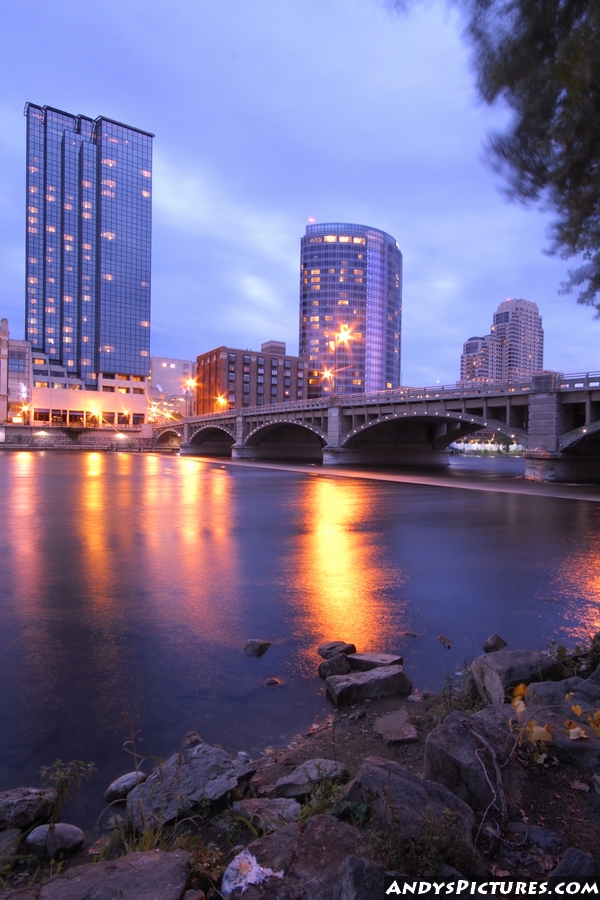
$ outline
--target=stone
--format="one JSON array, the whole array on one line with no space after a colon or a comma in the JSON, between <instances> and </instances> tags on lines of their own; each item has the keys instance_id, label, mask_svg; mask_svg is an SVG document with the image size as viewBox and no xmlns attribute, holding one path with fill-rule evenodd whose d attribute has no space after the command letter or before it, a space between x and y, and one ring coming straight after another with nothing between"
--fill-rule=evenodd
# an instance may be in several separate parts
<instances>
[{"instance_id":1,"label":"stone","mask_svg":"<svg viewBox=\"0 0 600 900\"><path fill-rule=\"evenodd\" d=\"M437 638L437 639L442 645L444 647L447 649L451 649L451 643L447 636L444 634L440 634Z\"/></svg>"},{"instance_id":2,"label":"stone","mask_svg":"<svg viewBox=\"0 0 600 900\"><path fill-rule=\"evenodd\" d=\"M291 798L280 797L271 799L245 799L233 803L233 810L260 828L265 833L270 833L289 823L296 821L299 815L301 807L297 801Z\"/></svg>"},{"instance_id":3,"label":"stone","mask_svg":"<svg viewBox=\"0 0 600 900\"><path fill-rule=\"evenodd\" d=\"M591 705L600 704L600 686L575 676L559 682L544 682L532 683L527 687L524 698L527 706L558 706L565 705L565 712L570 711L570 706L578 704L587 707ZM567 702L566 693L572 693L573 697Z\"/></svg>"},{"instance_id":4,"label":"stone","mask_svg":"<svg viewBox=\"0 0 600 900\"><path fill-rule=\"evenodd\" d=\"M269 677L263 682L263 686L269 687L270 686L277 686L281 685L281 682L279 678L275 677Z\"/></svg>"},{"instance_id":5,"label":"stone","mask_svg":"<svg viewBox=\"0 0 600 900\"><path fill-rule=\"evenodd\" d=\"M509 822L507 828L507 833L516 835L541 848L549 853L556 852L562 852L565 848L565 844L562 836L552 829L540 826L530 825L520 822Z\"/></svg>"},{"instance_id":6,"label":"stone","mask_svg":"<svg viewBox=\"0 0 600 900\"><path fill-rule=\"evenodd\" d=\"M140 771L134 771L126 774L114 780L109 786L105 792L104 796L108 802L113 802L123 800L127 797L128 793L139 783L143 782L147 779L147 775Z\"/></svg>"},{"instance_id":7,"label":"stone","mask_svg":"<svg viewBox=\"0 0 600 900\"><path fill-rule=\"evenodd\" d=\"M391 665L373 669L366 672L359 672L337 676L330 676L326 681L327 693L336 705L395 695L408 696L412 690L412 684L402 666Z\"/></svg>"},{"instance_id":8,"label":"stone","mask_svg":"<svg viewBox=\"0 0 600 900\"><path fill-rule=\"evenodd\" d=\"M341 865L351 855L360 857L366 854L363 834L358 829L329 815L313 815L303 827L296 823L285 826L275 833L262 837L248 846L247 851L263 870L267 868L276 873L283 872L283 877L269 877L259 885L249 884L245 889L237 888L227 895L230 900L287 900L303 898L313 900L331 900Z\"/></svg>"},{"instance_id":9,"label":"stone","mask_svg":"<svg viewBox=\"0 0 600 900\"><path fill-rule=\"evenodd\" d=\"M50 788L39 789L35 788L17 788L0 793L0 829L13 828L26 828L37 821L49 818L54 804L55 796L54 790Z\"/></svg>"},{"instance_id":10,"label":"stone","mask_svg":"<svg viewBox=\"0 0 600 900\"><path fill-rule=\"evenodd\" d=\"M589 676L586 680L591 684L600 685L600 666L598 666Z\"/></svg>"},{"instance_id":11,"label":"stone","mask_svg":"<svg viewBox=\"0 0 600 900\"><path fill-rule=\"evenodd\" d=\"M190 853L182 850L171 852L153 850L144 852L134 852L114 860L97 862L92 865L74 866L32 889L9 891L6 895L6 900L117 900L122 897L128 900L180 900L188 878Z\"/></svg>"},{"instance_id":12,"label":"stone","mask_svg":"<svg viewBox=\"0 0 600 900\"><path fill-rule=\"evenodd\" d=\"M330 641L322 644L318 647L317 652L323 659L328 659L341 653L347 654L356 652L356 645L342 641Z\"/></svg>"},{"instance_id":13,"label":"stone","mask_svg":"<svg viewBox=\"0 0 600 900\"><path fill-rule=\"evenodd\" d=\"M249 656L260 657L267 651L272 644L270 641L255 639L249 639L244 648L244 653Z\"/></svg>"},{"instance_id":14,"label":"stone","mask_svg":"<svg viewBox=\"0 0 600 900\"><path fill-rule=\"evenodd\" d=\"M508 730L485 720L455 711L447 716L443 723L428 734L426 741L423 778L443 785L475 810L485 810L494 798L490 784L496 787L494 767L489 751L476 735L480 734L485 742L493 748L501 771L503 790L509 809L518 812L521 806L521 795L525 774L523 770L510 755L515 739Z\"/></svg>"},{"instance_id":15,"label":"stone","mask_svg":"<svg viewBox=\"0 0 600 900\"><path fill-rule=\"evenodd\" d=\"M346 858L339 869L334 889L332 900L370 900L384 896L384 877L386 870L380 865L370 860L351 855Z\"/></svg>"},{"instance_id":16,"label":"stone","mask_svg":"<svg viewBox=\"0 0 600 900\"><path fill-rule=\"evenodd\" d=\"M368 671L375 668L392 665L403 665L403 657L394 654L378 653L354 653L347 656L348 661L352 670L359 671Z\"/></svg>"},{"instance_id":17,"label":"stone","mask_svg":"<svg viewBox=\"0 0 600 900\"><path fill-rule=\"evenodd\" d=\"M324 660L318 667L318 673L321 678L326 679L331 676L336 675L343 675L349 673L351 668L346 655L343 652Z\"/></svg>"},{"instance_id":18,"label":"stone","mask_svg":"<svg viewBox=\"0 0 600 900\"><path fill-rule=\"evenodd\" d=\"M189 731L185 736L184 740L182 744L182 749L187 749L196 745L202 742L202 738L194 731Z\"/></svg>"},{"instance_id":19,"label":"stone","mask_svg":"<svg viewBox=\"0 0 600 900\"><path fill-rule=\"evenodd\" d=\"M29 852L52 857L59 855L72 853L80 849L84 841L84 832L76 826L65 823L56 823L51 825L45 824L34 828L26 838L26 847Z\"/></svg>"},{"instance_id":20,"label":"stone","mask_svg":"<svg viewBox=\"0 0 600 900\"><path fill-rule=\"evenodd\" d=\"M590 854L575 848L568 848L558 866L548 875L551 884L556 881L562 881L566 882L579 881L596 878L596 868L594 860Z\"/></svg>"},{"instance_id":21,"label":"stone","mask_svg":"<svg viewBox=\"0 0 600 900\"><path fill-rule=\"evenodd\" d=\"M301 764L289 775L281 777L275 784L274 794L278 797L289 798L303 796L311 792L318 782L325 778L335 781L346 779L348 773L342 764L329 759L315 758Z\"/></svg>"},{"instance_id":22,"label":"stone","mask_svg":"<svg viewBox=\"0 0 600 900\"><path fill-rule=\"evenodd\" d=\"M7 863L16 852L21 840L22 834L19 828L10 828L0 832L0 869L3 864Z\"/></svg>"},{"instance_id":23,"label":"stone","mask_svg":"<svg viewBox=\"0 0 600 900\"><path fill-rule=\"evenodd\" d=\"M494 633L487 639L483 645L483 649L486 654L492 652L496 652L507 647L508 645L506 641L501 637L498 634Z\"/></svg>"},{"instance_id":24,"label":"stone","mask_svg":"<svg viewBox=\"0 0 600 900\"><path fill-rule=\"evenodd\" d=\"M256 764L243 758L232 760L225 751L205 743L202 743L173 755L165 762L156 767L146 781L134 787L127 797L127 823L140 831L147 825L155 826L173 821L177 817L185 815L199 803L216 801L238 786L239 780L256 772Z\"/></svg>"},{"instance_id":25,"label":"stone","mask_svg":"<svg viewBox=\"0 0 600 900\"><path fill-rule=\"evenodd\" d=\"M408 712L404 709L400 709L377 719L374 726L374 730L381 735L388 745L391 745L410 742L414 742L418 740L418 733L414 725L409 721Z\"/></svg>"},{"instance_id":26,"label":"stone","mask_svg":"<svg viewBox=\"0 0 600 900\"><path fill-rule=\"evenodd\" d=\"M514 651L503 649L496 652L476 658L470 667L479 693L482 698L496 704L505 703L506 692L518 685L523 683L527 685L533 682L562 680L565 668L545 651L518 650Z\"/></svg>"}]
</instances>

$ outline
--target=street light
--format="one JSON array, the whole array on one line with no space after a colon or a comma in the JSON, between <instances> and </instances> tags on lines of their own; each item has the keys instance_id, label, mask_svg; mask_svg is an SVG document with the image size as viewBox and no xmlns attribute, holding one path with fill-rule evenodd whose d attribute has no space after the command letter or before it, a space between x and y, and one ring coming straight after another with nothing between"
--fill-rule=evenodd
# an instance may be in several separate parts
<instances>
[{"instance_id":1,"label":"street light","mask_svg":"<svg viewBox=\"0 0 600 900\"><path fill-rule=\"evenodd\" d=\"M191 405L189 401L194 399L194 391L197 384L195 378L190 378L185 380L186 396L186 417L192 416L192 410Z\"/></svg>"}]
</instances>

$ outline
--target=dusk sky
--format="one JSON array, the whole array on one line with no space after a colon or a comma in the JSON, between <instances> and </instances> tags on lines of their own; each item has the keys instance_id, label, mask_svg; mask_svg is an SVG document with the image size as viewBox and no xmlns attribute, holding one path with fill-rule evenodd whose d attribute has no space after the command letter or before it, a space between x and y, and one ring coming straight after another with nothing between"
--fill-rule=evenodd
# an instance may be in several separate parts
<instances>
[{"instance_id":1,"label":"dusk sky","mask_svg":"<svg viewBox=\"0 0 600 900\"><path fill-rule=\"evenodd\" d=\"M366 224L385 230L397 238L404 257L402 360L403 384L451 383L458 378L462 344L469 336L488 334L494 309L506 297L521 297L538 303L545 329L545 367L569 373L600 368L599 325L591 309L557 293L569 265L544 253L549 216L507 203L501 192L502 182L482 159L486 133L506 120L506 112L480 104L458 14L440 2L416 3L409 15L398 15L382 0L197 0L193 2L80 2L1 0L0 11L0 315L9 318L12 337L24 337L25 119L22 114L26 100L89 116L103 115L154 133L152 354L189 358L221 344L256 349L267 339L285 340L291 353L298 350L299 243L308 219Z\"/></svg>"}]
</instances>

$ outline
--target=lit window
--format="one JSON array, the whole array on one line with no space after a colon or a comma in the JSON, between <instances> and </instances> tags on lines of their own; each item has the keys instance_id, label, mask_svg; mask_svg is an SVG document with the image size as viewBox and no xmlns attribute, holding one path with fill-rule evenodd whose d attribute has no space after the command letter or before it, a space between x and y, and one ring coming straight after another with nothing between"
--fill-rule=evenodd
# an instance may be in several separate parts
<instances>
[{"instance_id":1,"label":"lit window","mask_svg":"<svg viewBox=\"0 0 600 900\"><path fill-rule=\"evenodd\" d=\"M72 204L68 203L64 203L64 209L67 210L71 210L73 209Z\"/></svg>"},{"instance_id":2,"label":"lit window","mask_svg":"<svg viewBox=\"0 0 600 900\"><path fill-rule=\"evenodd\" d=\"M348 243L352 242L352 238L349 236L342 236L340 235L338 239L340 243Z\"/></svg>"},{"instance_id":3,"label":"lit window","mask_svg":"<svg viewBox=\"0 0 600 900\"><path fill-rule=\"evenodd\" d=\"M311 277L310 281L312 282L310 283L319 283L320 281L320 276L315 276L317 277Z\"/></svg>"},{"instance_id":4,"label":"lit window","mask_svg":"<svg viewBox=\"0 0 600 900\"><path fill-rule=\"evenodd\" d=\"M106 186L110 188L112 188L116 187L116 183L114 180L108 179L103 179L101 183Z\"/></svg>"},{"instance_id":5,"label":"lit window","mask_svg":"<svg viewBox=\"0 0 600 900\"><path fill-rule=\"evenodd\" d=\"M83 245L83 249L86 250L90 250L92 249L92 245L88 243L84 243Z\"/></svg>"},{"instance_id":6,"label":"lit window","mask_svg":"<svg viewBox=\"0 0 600 900\"><path fill-rule=\"evenodd\" d=\"M56 227L52 225L47 225L46 227L46 231L49 232L53 233L56 232Z\"/></svg>"},{"instance_id":7,"label":"lit window","mask_svg":"<svg viewBox=\"0 0 600 900\"><path fill-rule=\"evenodd\" d=\"M33 173L38 171L38 167L34 166L29 166L28 168L29 172Z\"/></svg>"},{"instance_id":8,"label":"lit window","mask_svg":"<svg viewBox=\"0 0 600 900\"><path fill-rule=\"evenodd\" d=\"M102 277L103 279L109 281L109 282L113 280L113 275L111 274L106 273L102 275Z\"/></svg>"},{"instance_id":9,"label":"lit window","mask_svg":"<svg viewBox=\"0 0 600 900\"><path fill-rule=\"evenodd\" d=\"M145 198L149 198L151 195L149 191L143 190L142 189L141 196Z\"/></svg>"},{"instance_id":10,"label":"lit window","mask_svg":"<svg viewBox=\"0 0 600 900\"><path fill-rule=\"evenodd\" d=\"M310 286L311 290L316 291L320 290L320 285L318 284L314 284Z\"/></svg>"},{"instance_id":11,"label":"lit window","mask_svg":"<svg viewBox=\"0 0 600 900\"><path fill-rule=\"evenodd\" d=\"M89 181L83 180L82 182L82 186L85 188L90 188L92 187L92 183Z\"/></svg>"},{"instance_id":12,"label":"lit window","mask_svg":"<svg viewBox=\"0 0 600 900\"><path fill-rule=\"evenodd\" d=\"M92 203L88 201L82 201L82 207L85 209L91 209L92 207Z\"/></svg>"},{"instance_id":13,"label":"lit window","mask_svg":"<svg viewBox=\"0 0 600 900\"><path fill-rule=\"evenodd\" d=\"M102 195L105 196L113 198L115 196L114 192L107 189L105 189L102 191Z\"/></svg>"},{"instance_id":14,"label":"lit window","mask_svg":"<svg viewBox=\"0 0 600 900\"><path fill-rule=\"evenodd\" d=\"M353 243L356 244L366 244L366 238L362 237L354 237L353 239Z\"/></svg>"},{"instance_id":15,"label":"lit window","mask_svg":"<svg viewBox=\"0 0 600 900\"><path fill-rule=\"evenodd\" d=\"M355 277L354 279L354 283L363 283L363 278L361 277Z\"/></svg>"},{"instance_id":16,"label":"lit window","mask_svg":"<svg viewBox=\"0 0 600 900\"><path fill-rule=\"evenodd\" d=\"M85 219L91 219L92 217L91 213L87 212L83 212L81 216Z\"/></svg>"},{"instance_id":17,"label":"lit window","mask_svg":"<svg viewBox=\"0 0 600 900\"><path fill-rule=\"evenodd\" d=\"M115 160L108 158L104 158L106 159L102 159L102 164L107 166L109 167L113 167L117 165L116 160Z\"/></svg>"},{"instance_id":18,"label":"lit window","mask_svg":"<svg viewBox=\"0 0 600 900\"><path fill-rule=\"evenodd\" d=\"M149 282L143 281L140 282L140 283L142 287L150 287L150 286Z\"/></svg>"},{"instance_id":19,"label":"lit window","mask_svg":"<svg viewBox=\"0 0 600 900\"><path fill-rule=\"evenodd\" d=\"M354 269L354 274L357 275L364 275L364 270L360 269Z\"/></svg>"},{"instance_id":20,"label":"lit window","mask_svg":"<svg viewBox=\"0 0 600 900\"><path fill-rule=\"evenodd\" d=\"M142 357L147 357L149 356L149 352L146 350L143 350L139 352Z\"/></svg>"},{"instance_id":21,"label":"lit window","mask_svg":"<svg viewBox=\"0 0 600 900\"><path fill-rule=\"evenodd\" d=\"M38 281L37 277L28 277L28 283L33 284L38 283Z\"/></svg>"},{"instance_id":22,"label":"lit window","mask_svg":"<svg viewBox=\"0 0 600 900\"><path fill-rule=\"evenodd\" d=\"M335 235L326 235L323 240L330 243L333 242L337 242L337 236Z\"/></svg>"},{"instance_id":23,"label":"lit window","mask_svg":"<svg viewBox=\"0 0 600 900\"><path fill-rule=\"evenodd\" d=\"M320 269L311 269L310 274L313 275L320 275Z\"/></svg>"},{"instance_id":24,"label":"lit window","mask_svg":"<svg viewBox=\"0 0 600 900\"><path fill-rule=\"evenodd\" d=\"M151 176L151 172L147 170L140 170L140 172L142 176L150 178Z\"/></svg>"},{"instance_id":25,"label":"lit window","mask_svg":"<svg viewBox=\"0 0 600 900\"><path fill-rule=\"evenodd\" d=\"M340 300L342 299L338 300L338 305L346 305L346 307L349 303L349 301L347 300Z\"/></svg>"},{"instance_id":26,"label":"lit window","mask_svg":"<svg viewBox=\"0 0 600 900\"><path fill-rule=\"evenodd\" d=\"M101 235L102 237L108 240L114 240L116 236L115 233L106 231L107 232L102 232Z\"/></svg>"},{"instance_id":27,"label":"lit window","mask_svg":"<svg viewBox=\"0 0 600 900\"><path fill-rule=\"evenodd\" d=\"M35 186L30 186L29 188L29 192L32 193L36 193L38 192L38 188Z\"/></svg>"},{"instance_id":28,"label":"lit window","mask_svg":"<svg viewBox=\"0 0 600 900\"><path fill-rule=\"evenodd\" d=\"M142 321L141 319L140 324L142 327L149 327L150 325L149 321L143 320Z\"/></svg>"},{"instance_id":29,"label":"lit window","mask_svg":"<svg viewBox=\"0 0 600 900\"><path fill-rule=\"evenodd\" d=\"M311 322L318 322L319 320L319 316L317 315L315 316L311 316L310 319Z\"/></svg>"}]
</instances>

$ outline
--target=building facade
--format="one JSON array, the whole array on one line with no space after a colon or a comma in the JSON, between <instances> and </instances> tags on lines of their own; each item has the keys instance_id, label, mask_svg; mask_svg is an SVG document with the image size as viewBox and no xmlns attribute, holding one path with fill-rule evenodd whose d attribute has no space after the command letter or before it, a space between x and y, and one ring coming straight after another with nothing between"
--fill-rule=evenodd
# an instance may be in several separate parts
<instances>
[{"instance_id":1,"label":"building facade","mask_svg":"<svg viewBox=\"0 0 600 900\"><path fill-rule=\"evenodd\" d=\"M383 231L365 226L345 223L309 224L301 243L300 308L300 354L308 360L308 398L318 397L328 393L347 394L393 389L401 384L402 255L395 239Z\"/></svg>"},{"instance_id":2,"label":"building facade","mask_svg":"<svg viewBox=\"0 0 600 900\"><path fill-rule=\"evenodd\" d=\"M301 400L306 397L305 377L306 373L304 359L286 354L285 342L271 341L262 344L260 351L243 350L222 346L196 357L195 415L217 412L228 409Z\"/></svg>"},{"instance_id":3,"label":"building facade","mask_svg":"<svg viewBox=\"0 0 600 900\"><path fill-rule=\"evenodd\" d=\"M474 337L465 342L461 359L461 382L478 382L509 383L529 378L543 370L544 335L542 325L542 321L537 304L530 301L514 298L501 303L494 314L490 334L483 337Z\"/></svg>"},{"instance_id":4,"label":"building facade","mask_svg":"<svg viewBox=\"0 0 600 900\"><path fill-rule=\"evenodd\" d=\"M90 118L28 103L24 112L27 119L26 227L26 315L25 336L33 350L82 381L88 390L99 390L100 374L148 377L150 353L152 161L152 134L102 117Z\"/></svg>"}]
</instances>

